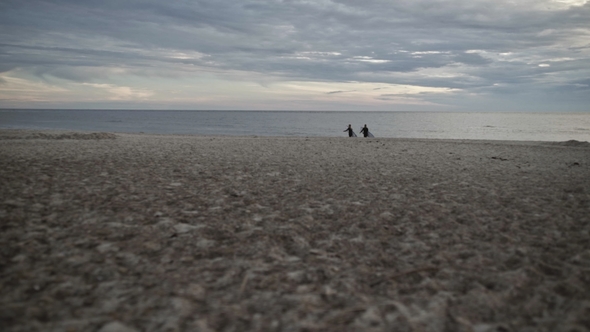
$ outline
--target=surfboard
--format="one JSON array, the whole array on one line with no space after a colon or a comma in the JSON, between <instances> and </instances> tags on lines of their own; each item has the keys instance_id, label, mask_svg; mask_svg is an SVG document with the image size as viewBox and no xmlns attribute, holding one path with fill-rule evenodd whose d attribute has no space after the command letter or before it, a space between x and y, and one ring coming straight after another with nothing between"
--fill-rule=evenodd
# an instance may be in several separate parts
<instances>
[{"instance_id":1,"label":"surfboard","mask_svg":"<svg viewBox=\"0 0 590 332\"><path fill-rule=\"evenodd\" d=\"M353 137L357 137L356 133L354 131L352 132L353 136Z\"/></svg>"},{"instance_id":2,"label":"surfboard","mask_svg":"<svg viewBox=\"0 0 590 332\"><path fill-rule=\"evenodd\" d=\"M369 130L368 135L368 137L373 138L375 137Z\"/></svg>"}]
</instances>

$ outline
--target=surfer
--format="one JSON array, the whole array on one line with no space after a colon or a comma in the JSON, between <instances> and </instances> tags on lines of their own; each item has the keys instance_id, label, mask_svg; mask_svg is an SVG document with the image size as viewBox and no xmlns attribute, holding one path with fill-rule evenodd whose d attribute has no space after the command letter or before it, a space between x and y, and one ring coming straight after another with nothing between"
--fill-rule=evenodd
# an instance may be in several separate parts
<instances>
[{"instance_id":1,"label":"surfer","mask_svg":"<svg viewBox=\"0 0 590 332\"><path fill-rule=\"evenodd\" d=\"M351 126L351 124L349 124L347 129L344 130L344 132L348 131L349 137L354 137L356 136Z\"/></svg>"},{"instance_id":2,"label":"surfer","mask_svg":"<svg viewBox=\"0 0 590 332\"><path fill-rule=\"evenodd\" d=\"M369 136L369 130L366 124L365 124L363 128L361 128L361 132L365 138Z\"/></svg>"}]
</instances>

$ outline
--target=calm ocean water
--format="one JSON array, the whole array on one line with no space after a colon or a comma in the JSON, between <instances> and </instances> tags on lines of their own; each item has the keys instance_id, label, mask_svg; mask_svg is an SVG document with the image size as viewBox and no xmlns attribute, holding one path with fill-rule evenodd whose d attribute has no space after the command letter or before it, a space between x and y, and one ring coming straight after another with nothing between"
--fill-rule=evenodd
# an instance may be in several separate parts
<instances>
[{"instance_id":1,"label":"calm ocean water","mask_svg":"<svg viewBox=\"0 0 590 332\"><path fill-rule=\"evenodd\" d=\"M445 113L423 112L323 112L245 111L158 111L136 110L0 110L0 128L29 129L59 129L83 131L97 131L138 133L215 135L341 137L348 136L343 131L350 123L358 134L362 125L366 124L375 137L459 139L512 140L531 141L565 141L569 140L590 141L590 113Z\"/></svg>"}]
</instances>

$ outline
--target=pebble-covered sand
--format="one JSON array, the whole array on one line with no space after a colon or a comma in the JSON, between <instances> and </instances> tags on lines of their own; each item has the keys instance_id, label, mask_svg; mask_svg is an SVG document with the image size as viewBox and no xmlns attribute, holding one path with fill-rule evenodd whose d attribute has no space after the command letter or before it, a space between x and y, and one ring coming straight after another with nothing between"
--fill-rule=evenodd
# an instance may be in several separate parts
<instances>
[{"instance_id":1,"label":"pebble-covered sand","mask_svg":"<svg viewBox=\"0 0 590 332\"><path fill-rule=\"evenodd\" d=\"M112 332L157 331L590 331L590 143L573 141L559 143L342 138L214 137L95 133L43 132L0 130L0 331L89 331Z\"/></svg>"}]
</instances>

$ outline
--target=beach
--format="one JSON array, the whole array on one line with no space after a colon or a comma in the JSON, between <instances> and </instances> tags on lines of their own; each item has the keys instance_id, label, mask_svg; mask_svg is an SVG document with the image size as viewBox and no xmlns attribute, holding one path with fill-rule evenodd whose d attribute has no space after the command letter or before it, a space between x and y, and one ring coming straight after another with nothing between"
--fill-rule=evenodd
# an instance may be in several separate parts
<instances>
[{"instance_id":1,"label":"beach","mask_svg":"<svg viewBox=\"0 0 590 332\"><path fill-rule=\"evenodd\" d=\"M0 328L4 331L390 331L590 331L590 144L586 142L536 142L379 138L233 137L11 130L0 130L0 272Z\"/></svg>"}]
</instances>

